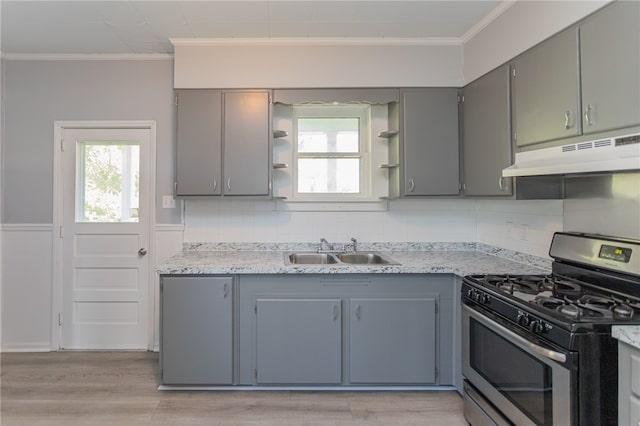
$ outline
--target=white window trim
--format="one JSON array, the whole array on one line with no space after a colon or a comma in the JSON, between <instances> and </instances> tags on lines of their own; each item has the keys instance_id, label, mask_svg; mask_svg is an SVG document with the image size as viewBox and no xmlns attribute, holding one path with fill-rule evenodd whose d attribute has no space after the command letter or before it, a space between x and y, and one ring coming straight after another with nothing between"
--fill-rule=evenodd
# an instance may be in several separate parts
<instances>
[{"instance_id":1,"label":"white window trim","mask_svg":"<svg viewBox=\"0 0 640 426\"><path fill-rule=\"evenodd\" d=\"M371 161L371 138L370 134L371 114L369 105L316 105L312 106L306 105L294 106L292 119L293 123L292 164L293 183L292 202L352 202L375 201L372 196ZM331 153L314 156L313 153L299 155L297 150L298 118L306 118L309 117L317 118L326 117L359 117L359 153ZM360 158L360 192L347 194L319 193L298 193L298 158L327 158L325 157L344 158ZM339 115L335 108L341 106Z\"/></svg>"}]
</instances>

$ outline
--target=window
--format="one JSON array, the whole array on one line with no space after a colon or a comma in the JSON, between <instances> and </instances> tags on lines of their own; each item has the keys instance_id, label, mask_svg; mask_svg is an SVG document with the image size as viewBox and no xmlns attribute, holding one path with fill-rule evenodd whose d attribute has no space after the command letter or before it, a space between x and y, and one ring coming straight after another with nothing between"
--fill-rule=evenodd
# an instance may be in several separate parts
<instances>
[{"instance_id":1,"label":"window","mask_svg":"<svg viewBox=\"0 0 640 426\"><path fill-rule=\"evenodd\" d=\"M361 200L371 197L370 172L369 137L370 108L366 105L301 105L293 107L294 142L294 199L304 201L338 201Z\"/></svg>"},{"instance_id":2,"label":"window","mask_svg":"<svg viewBox=\"0 0 640 426\"><path fill-rule=\"evenodd\" d=\"M76 196L76 222L138 222L139 196L139 144L135 142L121 142L77 141Z\"/></svg>"}]
</instances>

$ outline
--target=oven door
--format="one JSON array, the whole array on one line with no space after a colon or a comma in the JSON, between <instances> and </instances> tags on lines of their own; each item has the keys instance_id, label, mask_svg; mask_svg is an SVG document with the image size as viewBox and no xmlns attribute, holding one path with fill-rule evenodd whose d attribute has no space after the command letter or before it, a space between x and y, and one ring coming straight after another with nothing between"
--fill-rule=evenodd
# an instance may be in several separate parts
<instances>
[{"instance_id":1,"label":"oven door","mask_svg":"<svg viewBox=\"0 0 640 426\"><path fill-rule=\"evenodd\" d=\"M462 308L463 321L462 326L462 373L469 382L508 419L519 426L528 425L572 425L575 421L576 375L574 364L576 358L569 352L564 352L548 346L542 346L540 341L528 339L524 333L515 330L504 321L488 312L479 311L463 303Z\"/></svg>"}]
</instances>

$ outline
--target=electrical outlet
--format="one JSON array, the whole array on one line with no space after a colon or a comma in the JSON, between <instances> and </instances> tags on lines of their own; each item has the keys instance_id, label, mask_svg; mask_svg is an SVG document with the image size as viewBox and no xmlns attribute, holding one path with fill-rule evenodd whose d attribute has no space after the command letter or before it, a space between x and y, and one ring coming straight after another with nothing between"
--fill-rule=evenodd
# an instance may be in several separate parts
<instances>
[{"instance_id":1,"label":"electrical outlet","mask_svg":"<svg viewBox=\"0 0 640 426\"><path fill-rule=\"evenodd\" d=\"M162 207L168 209L175 208L176 205L175 200L173 197L174 196L166 195L162 197Z\"/></svg>"}]
</instances>

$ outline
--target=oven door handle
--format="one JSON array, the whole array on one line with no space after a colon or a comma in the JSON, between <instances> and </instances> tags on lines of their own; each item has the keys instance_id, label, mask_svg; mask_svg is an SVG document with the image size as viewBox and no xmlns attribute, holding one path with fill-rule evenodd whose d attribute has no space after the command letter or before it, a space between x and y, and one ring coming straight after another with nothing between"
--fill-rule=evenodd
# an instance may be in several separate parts
<instances>
[{"instance_id":1,"label":"oven door handle","mask_svg":"<svg viewBox=\"0 0 640 426\"><path fill-rule=\"evenodd\" d=\"M489 319L485 316L477 313L472 309L465 305L463 305L463 309L468 310L470 315L476 320L494 331L499 331L502 335L515 341L520 345L545 358L562 363L566 363L567 357L565 354L548 349L531 342L496 322Z\"/></svg>"}]
</instances>

